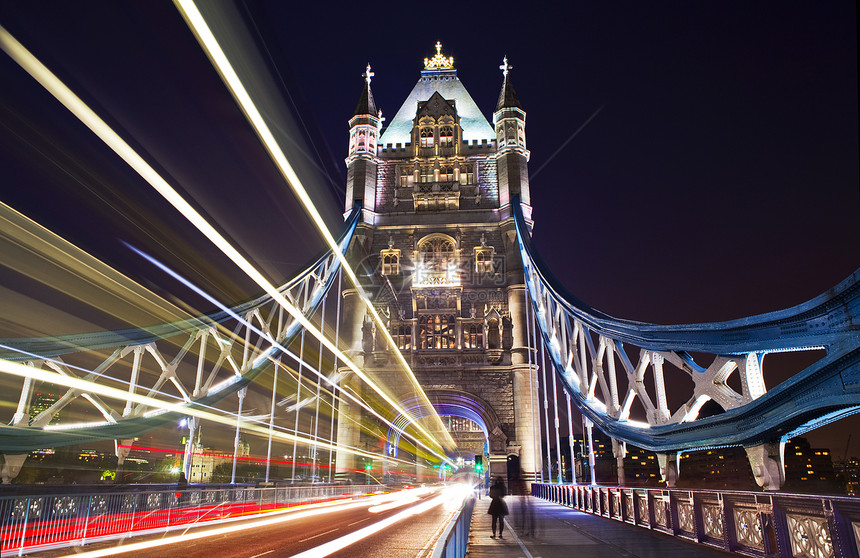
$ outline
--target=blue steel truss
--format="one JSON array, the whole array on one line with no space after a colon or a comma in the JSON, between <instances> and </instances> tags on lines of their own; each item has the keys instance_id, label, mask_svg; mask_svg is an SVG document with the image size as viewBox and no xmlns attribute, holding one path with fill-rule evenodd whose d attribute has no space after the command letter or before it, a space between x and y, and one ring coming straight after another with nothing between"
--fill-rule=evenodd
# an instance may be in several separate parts
<instances>
[{"instance_id":1,"label":"blue steel truss","mask_svg":"<svg viewBox=\"0 0 860 558\"><path fill-rule=\"evenodd\" d=\"M130 392L141 391L154 398L168 386L176 385L180 393L176 410L160 412L145 405L128 406L122 411L113 411L108 404L93 394L83 394L71 389L60 400L67 402L81 395L87 395L102 411L105 421L67 429L44 427L61 408L57 407L30 418L28 413L18 413L8 425L0 426L0 448L7 454L25 453L40 448L70 445L101 440L133 438L155 428L175 421L192 409L204 410L248 385L278 358L281 352L278 346L287 347L300 331L301 323L285 313L270 296L262 296L229 309L183 321L140 328L45 338L17 339L0 339L0 358L29 364L37 368L49 368L66 375L80 375L64 360L73 354L112 350L112 355L92 369L84 378L93 382L116 381L105 374L124 359L135 359L131 370L145 366L144 357L151 358L150 368L160 372L153 386L137 385L133 371L131 381L120 380L130 385ZM330 250L278 289L308 320L314 315L340 269L340 259ZM358 203L348 218L338 243L341 253L345 255L360 216ZM173 358L159 348L164 343L175 343L184 348ZM31 386L26 382L21 402L29 402ZM209 351L217 351L204 368L207 346ZM223 335L223 331L232 331L232 336Z\"/></svg>"},{"instance_id":2,"label":"blue steel truss","mask_svg":"<svg viewBox=\"0 0 860 558\"><path fill-rule=\"evenodd\" d=\"M781 441L860 410L860 270L817 298L791 308L732 321L668 326L618 319L591 308L566 291L550 273L534 249L518 198L513 201L518 242L530 298L541 334L556 373L577 407L607 435L638 447L662 453L721 446L741 445L748 447ZM763 358L767 353L799 351L824 348L824 357L771 390L766 390L762 373ZM675 411L666 402L664 366L669 363L673 372L692 378L694 387L687 402ZM698 418L699 409L710 399L724 408L721 414ZM631 404L637 397L645 411L646 421L630 420ZM727 385L729 375L739 373L743 390L738 392ZM713 354L711 363L695 363L692 352Z\"/></svg>"}]
</instances>

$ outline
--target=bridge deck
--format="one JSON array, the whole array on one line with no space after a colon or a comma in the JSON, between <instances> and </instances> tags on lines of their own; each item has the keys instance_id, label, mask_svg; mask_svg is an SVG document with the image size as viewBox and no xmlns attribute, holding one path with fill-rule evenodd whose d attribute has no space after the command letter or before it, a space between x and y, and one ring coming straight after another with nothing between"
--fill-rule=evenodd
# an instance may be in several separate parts
<instances>
[{"instance_id":1,"label":"bridge deck","mask_svg":"<svg viewBox=\"0 0 860 558\"><path fill-rule=\"evenodd\" d=\"M666 558L694 556L701 558L730 556L722 551L609 519L592 515L532 497L528 498L525 513L519 497L510 496L506 498L511 514L507 519L503 539L491 539L491 518L486 512L491 500L485 495L475 505L467 555L471 558L555 558L586 557L590 558L617 557ZM533 534L527 534L528 516L533 514Z\"/></svg>"}]
</instances>

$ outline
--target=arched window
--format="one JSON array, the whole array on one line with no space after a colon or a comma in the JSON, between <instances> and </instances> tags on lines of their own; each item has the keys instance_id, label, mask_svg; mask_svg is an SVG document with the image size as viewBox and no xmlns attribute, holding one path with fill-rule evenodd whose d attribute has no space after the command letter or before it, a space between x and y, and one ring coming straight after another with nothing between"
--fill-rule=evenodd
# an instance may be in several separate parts
<instances>
[{"instance_id":1,"label":"arched window","mask_svg":"<svg viewBox=\"0 0 860 558\"><path fill-rule=\"evenodd\" d=\"M412 350L412 326L408 324L404 324L392 328L392 336L399 350Z\"/></svg>"},{"instance_id":2,"label":"arched window","mask_svg":"<svg viewBox=\"0 0 860 558\"><path fill-rule=\"evenodd\" d=\"M416 274L413 280L413 286L425 287L436 285L460 285L458 257L454 239L446 235L440 234L433 234L419 241L416 265Z\"/></svg>"},{"instance_id":3,"label":"arched window","mask_svg":"<svg viewBox=\"0 0 860 558\"><path fill-rule=\"evenodd\" d=\"M434 136L432 128L421 128L419 133L420 137L420 147L424 148L428 147L432 147L434 142Z\"/></svg>"},{"instance_id":4,"label":"arched window","mask_svg":"<svg viewBox=\"0 0 860 558\"><path fill-rule=\"evenodd\" d=\"M452 127L448 126L445 126L440 129L440 147L452 147L454 139L454 132Z\"/></svg>"},{"instance_id":5,"label":"arched window","mask_svg":"<svg viewBox=\"0 0 860 558\"><path fill-rule=\"evenodd\" d=\"M382 275L397 275L400 273L399 262L399 249L392 249L388 250L383 250L382 257L382 270L381 268Z\"/></svg>"},{"instance_id":6,"label":"arched window","mask_svg":"<svg viewBox=\"0 0 860 558\"><path fill-rule=\"evenodd\" d=\"M490 246L475 247L475 269L476 273L493 273L493 262L494 248Z\"/></svg>"},{"instance_id":7,"label":"arched window","mask_svg":"<svg viewBox=\"0 0 860 558\"><path fill-rule=\"evenodd\" d=\"M470 324L464 325L463 332L463 349L483 349L484 346L483 341L483 326L480 324Z\"/></svg>"},{"instance_id":8,"label":"arched window","mask_svg":"<svg viewBox=\"0 0 860 558\"><path fill-rule=\"evenodd\" d=\"M424 269L430 272L445 272L454 263L454 242L441 237L433 237L419 244L420 262Z\"/></svg>"},{"instance_id":9,"label":"arched window","mask_svg":"<svg viewBox=\"0 0 860 558\"><path fill-rule=\"evenodd\" d=\"M363 129L358 132L358 151L365 151L366 147L366 133Z\"/></svg>"},{"instance_id":10,"label":"arched window","mask_svg":"<svg viewBox=\"0 0 860 558\"><path fill-rule=\"evenodd\" d=\"M456 320L453 315L437 314L426 315L420 316L418 322L418 348L423 350L438 349L452 349L456 348Z\"/></svg>"}]
</instances>

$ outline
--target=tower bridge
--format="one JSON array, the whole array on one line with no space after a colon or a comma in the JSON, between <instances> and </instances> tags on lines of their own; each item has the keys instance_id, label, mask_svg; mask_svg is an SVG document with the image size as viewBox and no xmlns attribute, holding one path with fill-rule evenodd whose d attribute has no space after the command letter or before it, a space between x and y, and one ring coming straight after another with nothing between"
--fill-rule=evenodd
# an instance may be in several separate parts
<instances>
[{"instance_id":1,"label":"tower bridge","mask_svg":"<svg viewBox=\"0 0 860 558\"><path fill-rule=\"evenodd\" d=\"M209 425L235 434L232 445L219 448L232 463L232 484L244 436L266 441L266 451L255 450L267 481L319 484L365 483L408 484L438 480L476 461L488 464L475 478L498 477L534 485L535 493L565 502L573 495L551 489L578 483L559 439L572 434L581 413L590 442L595 426L611 438L621 485L627 444L656 452L664 485L671 488L680 475L679 458L684 451L742 445L759 487L777 492L785 481L783 454L786 439L860 411L860 270L811 301L788 309L726 322L665 326L619 319L583 304L552 276L531 242L531 229L541 210L531 206L525 109L514 90L512 66L503 58L500 90L491 121L485 118L458 75L454 59L437 43L405 101L387 125L371 91L374 73L368 63L348 132L345 226L339 235L326 228L255 103L261 102L232 72L230 57L191 3L177 2L190 27L329 246L327 253L285 283L274 286L79 97L3 29L2 49L190 221L265 293L249 302L225 304L145 252L139 256L216 307L216 311L143 327L43 338L0 339L2 374L18 383L0 433L3 483L14 482L33 450L113 441L119 470L143 434L186 418L180 470L192 481L206 481L199 459ZM813 351L821 358L779 386L764 381L768 353ZM48 407L34 414L34 393L43 385L57 386L62 394ZM27 233L37 230L37 224L7 207L3 217ZM690 387L681 406L672 407L666 393L682 384ZM96 410L85 419L69 409L73 402ZM708 401L718 405L720 412L699 416Z\"/></svg>"}]
</instances>

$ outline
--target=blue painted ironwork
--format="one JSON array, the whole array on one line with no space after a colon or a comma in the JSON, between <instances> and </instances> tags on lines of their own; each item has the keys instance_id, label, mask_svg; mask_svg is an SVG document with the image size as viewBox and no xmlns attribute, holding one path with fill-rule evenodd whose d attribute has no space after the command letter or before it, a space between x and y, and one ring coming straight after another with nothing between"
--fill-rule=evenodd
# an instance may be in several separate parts
<instances>
[{"instance_id":1,"label":"blue painted ironwork","mask_svg":"<svg viewBox=\"0 0 860 558\"><path fill-rule=\"evenodd\" d=\"M797 435L860 410L860 269L824 294L792 308L725 322L678 325L658 325L614 318L579 301L555 280L532 247L529 229L517 198L512 204L528 290L553 368L579 409L607 435L646 449L663 453L718 446L742 445L746 447L775 442ZM824 348L826 354L820 360L767 392L761 371L764 354ZM663 364L670 363L696 385L688 402L673 412L666 404ZM646 410L647 424L629 420L630 401L638 397ZM698 409L710 398L725 409L725 413L698 419ZM726 378L736 370L741 376L743 387L740 394L726 384ZM657 401L652 401L644 386L644 374L651 368ZM613 375L616 365L624 370L628 393L621 393ZM713 354L715 359L705 367L693 361L692 352ZM640 352L638 362L631 361L631 346Z\"/></svg>"},{"instance_id":2,"label":"blue painted ironwork","mask_svg":"<svg viewBox=\"0 0 860 558\"><path fill-rule=\"evenodd\" d=\"M210 372L209 386L213 385L220 368L226 376L221 388L204 389L186 401L178 400L175 411L145 415L140 408L137 412L115 416L115 421L80 428L44 430L41 426L23 422L0 427L0 446L4 453L25 453L39 448L71 445L101 439L128 439L176 420L190 409L204 409L245 387L272 365L269 358L277 358L280 353L278 346L288 346L300 330L301 322L289 316L278 319L279 305L269 296L263 296L230 309L187 320L144 328L35 339L0 339L0 358L33 363L37 367L50 363L59 368L66 367L63 356L81 352L113 349L113 355L86 376L93 381L100 381L103 372L117 361L145 348L157 358L164 358L158 352L157 344L164 340L178 340L179 346L185 346L176 359L184 356L195 360L185 367L195 367L198 354L190 350L193 344L206 342L206 335L215 336L217 326L231 328L235 339L245 339L228 347L220 336L221 354ZM296 305L306 318L313 316L334 281L341 264L333 251L329 251L277 290ZM338 244L342 254L347 250L361 213L358 203L346 222ZM234 357L240 363L236 372L223 363ZM277 343L267 343L262 333L271 336ZM163 374L152 390L156 390L165 379ZM172 362L173 371L179 366L179 362ZM236 315L245 321L236 321Z\"/></svg>"}]
</instances>

